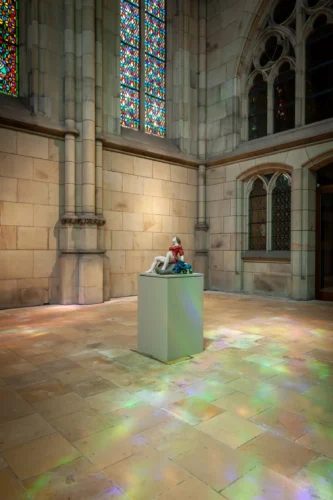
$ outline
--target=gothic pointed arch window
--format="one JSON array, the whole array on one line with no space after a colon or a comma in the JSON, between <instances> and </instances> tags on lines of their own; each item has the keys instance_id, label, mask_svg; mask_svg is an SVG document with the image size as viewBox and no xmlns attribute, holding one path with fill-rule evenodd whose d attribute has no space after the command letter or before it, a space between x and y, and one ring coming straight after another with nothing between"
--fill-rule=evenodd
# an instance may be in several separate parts
<instances>
[{"instance_id":1,"label":"gothic pointed arch window","mask_svg":"<svg viewBox=\"0 0 333 500\"><path fill-rule=\"evenodd\" d=\"M253 38L252 51L247 58L247 64L243 77L244 99L248 100L243 108L248 114L244 114L242 134L243 140L255 139L268 135L285 132L294 128L333 117L333 58L332 54L333 38L333 2L329 0L273 0L267 3L267 10L261 25ZM266 116L267 130L264 134L257 124L256 109L258 101L256 97L254 79L258 73L262 74L263 81L267 82L267 103ZM259 122L264 123L263 113Z\"/></svg>"},{"instance_id":2,"label":"gothic pointed arch window","mask_svg":"<svg viewBox=\"0 0 333 500\"><path fill-rule=\"evenodd\" d=\"M140 130L153 135L164 137L166 133L166 21L165 0L121 0L120 59L120 121L122 127Z\"/></svg>"},{"instance_id":3,"label":"gothic pointed arch window","mask_svg":"<svg viewBox=\"0 0 333 500\"><path fill-rule=\"evenodd\" d=\"M290 251L291 245L291 178L289 174L276 172L266 173L249 180L247 185L248 201L248 214L244 214L248 221L248 227L244 229L248 234L248 250L253 251L269 251L286 252Z\"/></svg>"},{"instance_id":4,"label":"gothic pointed arch window","mask_svg":"<svg viewBox=\"0 0 333 500\"><path fill-rule=\"evenodd\" d=\"M1 0L0 3L0 93L6 94L12 96L18 96L18 1L14 0Z\"/></svg>"}]
</instances>

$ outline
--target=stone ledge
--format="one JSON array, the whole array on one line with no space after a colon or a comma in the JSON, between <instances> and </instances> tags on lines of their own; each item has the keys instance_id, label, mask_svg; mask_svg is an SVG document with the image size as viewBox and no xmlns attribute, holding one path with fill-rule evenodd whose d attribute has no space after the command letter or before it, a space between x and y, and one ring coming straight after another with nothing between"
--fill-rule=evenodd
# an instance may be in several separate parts
<instances>
[{"instance_id":1,"label":"stone ledge","mask_svg":"<svg viewBox=\"0 0 333 500\"><path fill-rule=\"evenodd\" d=\"M61 217L60 221L62 225L77 225L81 226L86 225L90 226L94 225L99 226L103 226L106 224L106 220L102 217L94 216L84 216L66 215L66 214Z\"/></svg>"}]
</instances>

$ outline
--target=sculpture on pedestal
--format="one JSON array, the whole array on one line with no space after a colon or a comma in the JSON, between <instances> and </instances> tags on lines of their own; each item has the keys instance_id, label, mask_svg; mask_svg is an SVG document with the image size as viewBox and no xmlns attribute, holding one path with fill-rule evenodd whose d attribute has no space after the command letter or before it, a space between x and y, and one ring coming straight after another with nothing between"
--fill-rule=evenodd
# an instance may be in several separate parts
<instances>
[{"instance_id":1,"label":"sculpture on pedestal","mask_svg":"<svg viewBox=\"0 0 333 500\"><path fill-rule=\"evenodd\" d=\"M186 270L186 272L192 272L192 269L190 265L184 263L184 252L181 244L181 240L177 237L174 237L172 241L173 245L169 249L166 256L156 256L150 268L145 272L150 273L167 274L180 273Z\"/></svg>"}]
</instances>

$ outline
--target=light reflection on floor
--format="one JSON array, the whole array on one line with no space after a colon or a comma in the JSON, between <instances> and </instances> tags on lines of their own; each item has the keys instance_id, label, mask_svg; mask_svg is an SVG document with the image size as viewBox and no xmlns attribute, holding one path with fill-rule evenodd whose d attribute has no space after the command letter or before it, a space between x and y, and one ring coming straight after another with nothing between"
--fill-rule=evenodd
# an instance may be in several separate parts
<instances>
[{"instance_id":1,"label":"light reflection on floor","mask_svg":"<svg viewBox=\"0 0 333 500\"><path fill-rule=\"evenodd\" d=\"M205 297L205 351L190 361L167 366L141 356L130 350L136 348L136 299L120 299L96 306L53 306L0 312L0 497L6 500L22 499L39 500L105 500L109 499L160 500L196 499L201 500L330 500L333 496L333 304L296 302L223 294L207 293Z\"/></svg>"}]
</instances>

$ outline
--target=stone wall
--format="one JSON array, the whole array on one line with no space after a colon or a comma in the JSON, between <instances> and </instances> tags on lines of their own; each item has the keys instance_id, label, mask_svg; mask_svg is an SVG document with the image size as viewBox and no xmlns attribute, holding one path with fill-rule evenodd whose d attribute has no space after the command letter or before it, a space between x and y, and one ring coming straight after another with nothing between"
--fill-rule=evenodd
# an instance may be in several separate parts
<instances>
[{"instance_id":1,"label":"stone wall","mask_svg":"<svg viewBox=\"0 0 333 500\"><path fill-rule=\"evenodd\" d=\"M138 274L149 268L155 255L164 255L169 247L173 236L179 236L184 248L186 261L193 263L194 255L194 231L197 213L197 170L176 165L104 150L103 160L104 172L104 191L103 196L105 225L105 246L110 263L111 279L111 297L136 295Z\"/></svg>"},{"instance_id":2,"label":"stone wall","mask_svg":"<svg viewBox=\"0 0 333 500\"><path fill-rule=\"evenodd\" d=\"M316 215L316 168L332 161L333 155L333 141L289 150L255 158L213 167L207 169L207 218L209 225L209 287L213 290L233 291L253 293L262 293L290 297L300 300L314 299L315 289L315 237ZM292 187L291 200L292 217L291 224L291 242L290 263L274 261L263 262L262 257L247 263L242 257L242 253L247 250L247 242L244 236L244 184L238 177L249 171L253 176L263 168L270 168L274 171L275 166L291 168Z\"/></svg>"},{"instance_id":3,"label":"stone wall","mask_svg":"<svg viewBox=\"0 0 333 500\"><path fill-rule=\"evenodd\" d=\"M0 308L39 305L46 303L57 303L59 299L58 292L58 232L57 223L63 210L64 189L63 168L63 141L1 128L0 133Z\"/></svg>"}]
</instances>

